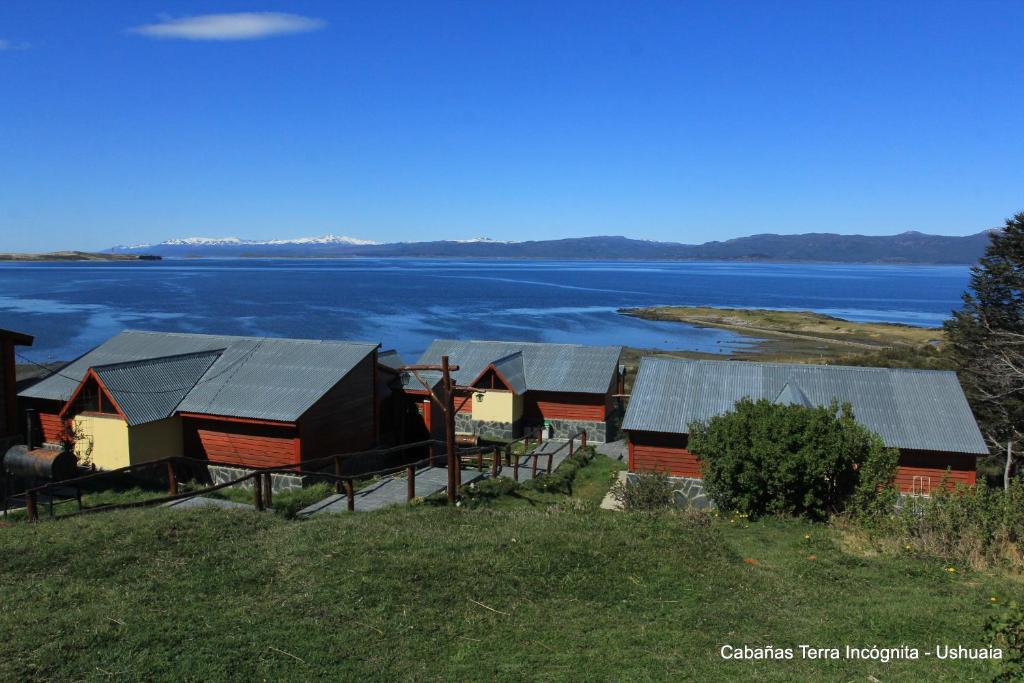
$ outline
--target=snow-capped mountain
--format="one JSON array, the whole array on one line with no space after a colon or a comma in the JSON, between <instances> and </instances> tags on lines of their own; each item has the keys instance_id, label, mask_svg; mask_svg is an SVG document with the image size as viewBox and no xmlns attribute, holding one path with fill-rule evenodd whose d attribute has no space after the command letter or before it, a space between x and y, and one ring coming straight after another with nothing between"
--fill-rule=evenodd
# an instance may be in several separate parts
<instances>
[{"instance_id":1,"label":"snow-capped mountain","mask_svg":"<svg viewBox=\"0 0 1024 683\"><path fill-rule=\"evenodd\" d=\"M380 242L345 236L337 236L330 233L322 236L267 240L257 240L241 239L237 237L222 237L218 238L204 237L193 237L169 239L159 244L163 245L188 246L230 246L253 245L290 245L337 244L355 245L360 246L378 244Z\"/></svg>"},{"instance_id":2,"label":"snow-capped mountain","mask_svg":"<svg viewBox=\"0 0 1024 683\"><path fill-rule=\"evenodd\" d=\"M453 240L451 241L461 244L484 244L482 243L491 244L516 244L520 242L509 240L497 240L487 237L476 237L476 238Z\"/></svg>"},{"instance_id":3,"label":"snow-capped mountain","mask_svg":"<svg viewBox=\"0 0 1024 683\"><path fill-rule=\"evenodd\" d=\"M376 258L475 258L608 259L728 260L796 262L941 263L973 263L984 251L989 242L989 233L985 232L959 237L908 233L886 236L841 235L829 233L810 233L798 235L763 234L697 245L634 239L617 236L599 236L518 242L481 238L392 243L380 243L369 240L333 235L287 239L251 240L229 237L216 238L198 237L172 239L157 244L114 247L108 252L176 258L346 258L353 257Z\"/></svg>"}]
</instances>

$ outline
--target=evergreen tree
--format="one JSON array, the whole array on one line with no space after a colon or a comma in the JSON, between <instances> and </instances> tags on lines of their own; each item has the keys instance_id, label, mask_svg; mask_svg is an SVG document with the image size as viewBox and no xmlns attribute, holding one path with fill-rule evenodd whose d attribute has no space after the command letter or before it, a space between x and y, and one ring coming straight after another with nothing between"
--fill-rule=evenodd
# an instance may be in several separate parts
<instances>
[{"instance_id":1,"label":"evergreen tree","mask_svg":"<svg viewBox=\"0 0 1024 683\"><path fill-rule=\"evenodd\" d=\"M993 233L985 255L971 270L970 290L963 295L963 306L945 325L951 354L956 364L961 381L984 434L994 450L1005 451L1007 443L1013 441L1015 451L1024 432L1024 211L1007 220L1004 230Z\"/></svg>"}]
</instances>

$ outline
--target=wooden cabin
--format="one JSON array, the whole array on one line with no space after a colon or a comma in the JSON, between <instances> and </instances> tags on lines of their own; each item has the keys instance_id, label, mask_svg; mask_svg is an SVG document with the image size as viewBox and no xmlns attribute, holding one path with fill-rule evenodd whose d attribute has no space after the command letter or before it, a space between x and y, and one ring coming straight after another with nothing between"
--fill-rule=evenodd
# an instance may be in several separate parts
<instances>
[{"instance_id":1,"label":"wooden cabin","mask_svg":"<svg viewBox=\"0 0 1024 683\"><path fill-rule=\"evenodd\" d=\"M102 344L54 374L20 393L39 413L40 426L48 441L61 441L63 431L72 437L78 454L103 470L175 455L184 455L230 465L257 467L287 467L317 457L372 448L377 444L376 376L377 345L345 342L126 331Z\"/></svg>"},{"instance_id":2,"label":"wooden cabin","mask_svg":"<svg viewBox=\"0 0 1024 683\"><path fill-rule=\"evenodd\" d=\"M619 364L621 346L598 347L581 345L517 342L435 340L419 360L418 364L438 364L445 354L460 369L454 373L457 432L506 439L518 438L525 429L547 427L552 438L568 438L583 429L592 442L603 442L616 438L618 405L614 395L622 391ZM407 393L425 398L428 392L414 379L405 383ZM432 408L427 401L422 408L429 414ZM431 375L430 381L439 381L439 376Z\"/></svg>"},{"instance_id":3,"label":"wooden cabin","mask_svg":"<svg viewBox=\"0 0 1024 683\"><path fill-rule=\"evenodd\" d=\"M31 346L34 340L31 336L16 332L0 329L0 438L6 442L8 437L24 433L24 426L19 419L17 400L17 383L15 353L15 346Z\"/></svg>"},{"instance_id":4,"label":"wooden cabin","mask_svg":"<svg viewBox=\"0 0 1024 683\"><path fill-rule=\"evenodd\" d=\"M954 372L820 365L804 365L722 361L696 361L648 356L641 361L622 427L628 434L629 471L661 471L680 478L702 478L699 458L687 449L689 426L729 411L742 397L813 406L829 405L833 399L851 404L856 420L881 437L886 446L899 449L900 455L896 483L901 491L911 494L927 494L945 479L951 486L956 484L975 485L977 458L989 452Z\"/></svg>"}]
</instances>

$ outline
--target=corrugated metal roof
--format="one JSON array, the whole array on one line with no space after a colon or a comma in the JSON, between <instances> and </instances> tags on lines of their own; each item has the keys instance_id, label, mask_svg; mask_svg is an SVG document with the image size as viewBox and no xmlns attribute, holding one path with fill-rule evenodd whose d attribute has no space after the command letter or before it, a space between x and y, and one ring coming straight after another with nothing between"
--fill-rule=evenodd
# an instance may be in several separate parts
<instances>
[{"instance_id":1,"label":"corrugated metal roof","mask_svg":"<svg viewBox=\"0 0 1024 683\"><path fill-rule=\"evenodd\" d=\"M452 375L456 383L465 386L469 385L488 365L518 352L522 354L525 391L549 391L600 394L606 393L617 370L621 346L600 347L580 345L518 342L435 340L419 360L419 364L438 364L443 355L448 355L452 364L458 365L460 369Z\"/></svg>"},{"instance_id":2,"label":"corrugated metal roof","mask_svg":"<svg viewBox=\"0 0 1024 683\"><path fill-rule=\"evenodd\" d=\"M107 365L93 368L99 378L127 419L129 425L136 425L166 418L174 414L178 405L219 357L220 351L213 351Z\"/></svg>"},{"instance_id":3,"label":"corrugated metal roof","mask_svg":"<svg viewBox=\"0 0 1024 683\"><path fill-rule=\"evenodd\" d=\"M526 382L525 369L523 355L520 351L516 352L493 362L494 367L508 383L510 389L517 394L521 394L526 391Z\"/></svg>"},{"instance_id":4,"label":"corrugated metal roof","mask_svg":"<svg viewBox=\"0 0 1024 683\"><path fill-rule=\"evenodd\" d=\"M194 353L223 350L218 358L179 405L179 411L292 422L296 420L378 345L365 343L133 331L124 331L73 362L54 375L21 392L21 396L65 401L69 397L90 367Z\"/></svg>"},{"instance_id":5,"label":"corrugated metal roof","mask_svg":"<svg viewBox=\"0 0 1024 683\"><path fill-rule=\"evenodd\" d=\"M988 451L954 372L841 366L758 363L738 361L699 361L654 357L643 358L635 381L622 429L685 434L691 422L704 422L731 409L740 398L772 399L795 396L794 386L812 405L827 405L834 399L851 404L857 421L879 435L888 447L981 454Z\"/></svg>"},{"instance_id":6,"label":"corrugated metal roof","mask_svg":"<svg viewBox=\"0 0 1024 683\"><path fill-rule=\"evenodd\" d=\"M392 349L392 350L379 351L378 356L378 364L394 369L397 369L406 364L397 351Z\"/></svg>"}]
</instances>

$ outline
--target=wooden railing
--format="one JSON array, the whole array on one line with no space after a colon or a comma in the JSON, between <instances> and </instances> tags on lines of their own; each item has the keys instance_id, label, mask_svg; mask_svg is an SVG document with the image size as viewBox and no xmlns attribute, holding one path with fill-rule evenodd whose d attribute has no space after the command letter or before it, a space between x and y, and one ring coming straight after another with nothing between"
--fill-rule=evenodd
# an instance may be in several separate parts
<instances>
[{"instance_id":1,"label":"wooden railing","mask_svg":"<svg viewBox=\"0 0 1024 683\"><path fill-rule=\"evenodd\" d=\"M85 483L146 470L163 470L167 481L167 495L141 500L90 507L83 506L81 496L77 496L79 510L69 516L94 512L150 506L207 494L251 481L253 490L253 503L257 510L264 510L272 504L273 494L271 477L276 474L315 477L335 481L336 492L347 494L349 511L354 509L354 485L357 480L398 472L404 470L410 475L409 499L415 496L415 468L432 463L435 458L435 448L443 445L440 441L428 440L390 448L327 456L304 461L296 465L278 467L256 468L230 480L185 492L179 492L178 464L200 467L217 466L240 469L237 463L192 458L185 456L175 456L47 483L28 489L23 493L28 521L38 521L38 502L41 495L60 488L80 488ZM347 461L362 457L389 455L423 447L430 449L428 457L414 462L373 471L343 474L343 465ZM333 472L312 468L331 465L335 466Z\"/></svg>"}]
</instances>

